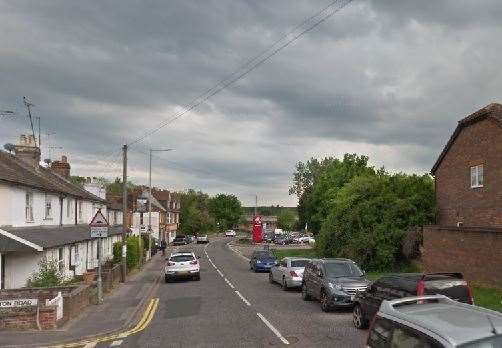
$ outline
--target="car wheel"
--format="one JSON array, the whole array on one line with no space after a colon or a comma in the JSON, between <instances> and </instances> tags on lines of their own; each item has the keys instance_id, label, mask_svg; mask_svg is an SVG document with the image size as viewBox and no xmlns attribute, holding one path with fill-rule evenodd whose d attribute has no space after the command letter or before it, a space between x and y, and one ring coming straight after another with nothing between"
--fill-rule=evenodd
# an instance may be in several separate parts
<instances>
[{"instance_id":1,"label":"car wheel","mask_svg":"<svg viewBox=\"0 0 502 348\"><path fill-rule=\"evenodd\" d=\"M368 328L368 320L365 319L362 313L361 305L357 304L354 306L353 313L353 322L354 326L358 329L364 329Z\"/></svg>"},{"instance_id":2,"label":"car wheel","mask_svg":"<svg viewBox=\"0 0 502 348\"><path fill-rule=\"evenodd\" d=\"M273 277L272 272L269 272L269 276L268 279L269 277L269 281L272 285L274 282L274 281Z\"/></svg>"},{"instance_id":3,"label":"car wheel","mask_svg":"<svg viewBox=\"0 0 502 348\"><path fill-rule=\"evenodd\" d=\"M199 274L195 276L194 280L196 281L200 281L201 279L200 274Z\"/></svg>"},{"instance_id":4,"label":"car wheel","mask_svg":"<svg viewBox=\"0 0 502 348\"><path fill-rule=\"evenodd\" d=\"M287 283L285 278L283 275L281 286L282 286L282 290L285 291L289 290L288 289Z\"/></svg>"},{"instance_id":5,"label":"car wheel","mask_svg":"<svg viewBox=\"0 0 502 348\"><path fill-rule=\"evenodd\" d=\"M166 275L165 276L165 283L169 283L170 282L170 278Z\"/></svg>"},{"instance_id":6,"label":"car wheel","mask_svg":"<svg viewBox=\"0 0 502 348\"><path fill-rule=\"evenodd\" d=\"M320 296L321 309L325 312L329 312L331 309L329 302L328 296L324 290L322 290Z\"/></svg>"},{"instance_id":7,"label":"car wheel","mask_svg":"<svg viewBox=\"0 0 502 348\"><path fill-rule=\"evenodd\" d=\"M305 301L310 301L311 299L311 297L309 293L308 295L308 290L305 283L303 283L302 286L302 299Z\"/></svg>"}]
</instances>

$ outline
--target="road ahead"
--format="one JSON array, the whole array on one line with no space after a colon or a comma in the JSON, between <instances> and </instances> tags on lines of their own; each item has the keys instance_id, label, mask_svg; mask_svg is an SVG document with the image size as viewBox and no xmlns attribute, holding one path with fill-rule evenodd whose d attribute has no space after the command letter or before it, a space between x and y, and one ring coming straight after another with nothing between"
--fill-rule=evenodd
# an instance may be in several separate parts
<instances>
[{"instance_id":1,"label":"road ahead","mask_svg":"<svg viewBox=\"0 0 502 348\"><path fill-rule=\"evenodd\" d=\"M280 287L269 283L267 273L256 274L249 271L248 262L227 247L228 239L219 239L207 245L191 245L184 249L193 249L197 255L201 256L201 281L192 281L169 283L162 282L158 288L156 296L160 299L157 311L152 321L144 331L124 339L119 347L259 347L278 346L309 347L362 347L367 333L358 331L352 327L350 311L323 313L318 303L302 301L300 291L282 291ZM109 343L98 346L109 347Z\"/></svg>"}]
</instances>

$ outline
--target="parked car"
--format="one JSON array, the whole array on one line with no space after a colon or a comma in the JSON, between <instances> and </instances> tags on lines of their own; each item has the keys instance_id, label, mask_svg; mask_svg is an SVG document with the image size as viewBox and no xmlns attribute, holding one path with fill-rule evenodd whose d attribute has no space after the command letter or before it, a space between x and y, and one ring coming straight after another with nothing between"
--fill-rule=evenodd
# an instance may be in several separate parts
<instances>
[{"instance_id":1,"label":"parked car","mask_svg":"<svg viewBox=\"0 0 502 348\"><path fill-rule=\"evenodd\" d=\"M167 261L165 268L165 281L166 283L178 278L190 278L196 280L200 280L200 268L199 264L198 259L193 252L186 251L180 252L173 253L166 259Z\"/></svg>"},{"instance_id":2,"label":"parked car","mask_svg":"<svg viewBox=\"0 0 502 348\"><path fill-rule=\"evenodd\" d=\"M250 264L250 269L255 272L262 271L269 271L271 267L277 264L277 260L273 253L269 250L255 250L252 254L249 262Z\"/></svg>"},{"instance_id":3,"label":"parked car","mask_svg":"<svg viewBox=\"0 0 502 348\"><path fill-rule=\"evenodd\" d=\"M353 322L355 327L361 329L365 329L378 310L383 300L391 300L404 297L441 294L449 297L455 300L469 304L474 304L471 290L461 273L404 273L402 274L392 274L381 277L371 284L367 291L359 294L354 298L355 305L353 309Z\"/></svg>"},{"instance_id":4,"label":"parked car","mask_svg":"<svg viewBox=\"0 0 502 348\"><path fill-rule=\"evenodd\" d=\"M228 230L225 232L225 236L228 237L234 237L236 236L236 232L233 230Z\"/></svg>"},{"instance_id":5,"label":"parked car","mask_svg":"<svg viewBox=\"0 0 502 348\"><path fill-rule=\"evenodd\" d=\"M187 235L188 243L193 243L195 241L196 237L193 235Z\"/></svg>"},{"instance_id":6,"label":"parked car","mask_svg":"<svg viewBox=\"0 0 502 348\"><path fill-rule=\"evenodd\" d=\"M197 245L198 244L205 243L209 243L209 239L207 235L208 234L203 234L205 235L198 235L196 238Z\"/></svg>"},{"instance_id":7,"label":"parked car","mask_svg":"<svg viewBox=\"0 0 502 348\"><path fill-rule=\"evenodd\" d=\"M269 243L273 243L275 239L275 234L272 232L266 232L263 237L263 239L264 241Z\"/></svg>"},{"instance_id":8,"label":"parked car","mask_svg":"<svg viewBox=\"0 0 502 348\"><path fill-rule=\"evenodd\" d=\"M305 235L298 237L298 243L303 244L311 244L315 243L315 239L311 236Z\"/></svg>"},{"instance_id":9,"label":"parked car","mask_svg":"<svg viewBox=\"0 0 502 348\"><path fill-rule=\"evenodd\" d=\"M183 235L180 234L175 237L172 243L174 245L184 245L189 244L189 240L187 236Z\"/></svg>"},{"instance_id":10,"label":"parked car","mask_svg":"<svg viewBox=\"0 0 502 348\"><path fill-rule=\"evenodd\" d=\"M285 234L281 235L278 235L275 237L274 244L283 245L291 244L293 240L289 235Z\"/></svg>"},{"instance_id":11,"label":"parked car","mask_svg":"<svg viewBox=\"0 0 502 348\"><path fill-rule=\"evenodd\" d=\"M278 264L274 266L270 269L269 277L269 281L272 283L276 282L281 284L283 290L294 287L301 287L305 265L310 260L306 258L296 257L284 257Z\"/></svg>"},{"instance_id":12,"label":"parked car","mask_svg":"<svg viewBox=\"0 0 502 348\"><path fill-rule=\"evenodd\" d=\"M330 259L312 259L306 264L302 282L302 298L307 301L313 298L320 301L322 310L326 312L338 307L344 307L353 306L356 292L364 292L370 283L363 272L354 261L348 259L336 258Z\"/></svg>"},{"instance_id":13,"label":"parked car","mask_svg":"<svg viewBox=\"0 0 502 348\"><path fill-rule=\"evenodd\" d=\"M432 348L443 347L451 348L456 347L470 348L479 347L485 347L489 348L502 347L502 313L455 301L443 295L424 296L403 298L390 301L383 301L369 331L367 342L367 347L389 348L394 347L428 347Z\"/></svg>"}]
</instances>

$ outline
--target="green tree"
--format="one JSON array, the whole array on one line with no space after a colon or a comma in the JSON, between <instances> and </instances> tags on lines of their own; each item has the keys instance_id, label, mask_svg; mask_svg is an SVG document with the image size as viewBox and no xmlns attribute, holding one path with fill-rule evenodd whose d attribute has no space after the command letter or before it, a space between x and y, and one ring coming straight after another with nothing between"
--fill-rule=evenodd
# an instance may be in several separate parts
<instances>
[{"instance_id":1,"label":"green tree","mask_svg":"<svg viewBox=\"0 0 502 348\"><path fill-rule=\"evenodd\" d=\"M181 231L186 234L197 234L201 232L209 232L214 230L215 226L215 220L210 216L208 207L209 201L209 196L203 192L190 189L186 192L181 194L180 226Z\"/></svg>"},{"instance_id":2,"label":"green tree","mask_svg":"<svg viewBox=\"0 0 502 348\"><path fill-rule=\"evenodd\" d=\"M281 211L277 217L277 223L278 227L287 231L292 231L296 224L296 215L290 210L285 209Z\"/></svg>"},{"instance_id":3,"label":"green tree","mask_svg":"<svg viewBox=\"0 0 502 348\"><path fill-rule=\"evenodd\" d=\"M229 229L235 227L239 222L241 214L241 204L239 200L235 195L223 194L218 194L218 195L210 199L208 203L209 212L211 216L215 221L217 225L220 230Z\"/></svg>"},{"instance_id":4,"label":"green tree","mask_svg":"<svg viewBox=\"0 0 502 348\"><path fill-rule=\"evenodd\" d=\"M428 175L421 176L400 174L390 175L381 170L371 175L366 175L355 177L336 193L329 205L330 209L328 216L322 224L322 228L316 242L317 251L323 256L332 257L347 257L356 261L368 270L383 270L390 269L403 260L401 249L402 240L408 228L431 223L435 215L434 187L432 178Z\"/></svg>"},{"instance_id":5,"label":"green tree","mask_svg":"<svg viewBox=\"0 0 502 348\"><path fill-rule=\"evenodd\" d=\"M52 287L59 286L63 284L65 280L63 273L59 269L57 261L51 260L41 259L38 264L39 269L28 279L27 284L28 287Z\"/></svg>"}]
</instances>

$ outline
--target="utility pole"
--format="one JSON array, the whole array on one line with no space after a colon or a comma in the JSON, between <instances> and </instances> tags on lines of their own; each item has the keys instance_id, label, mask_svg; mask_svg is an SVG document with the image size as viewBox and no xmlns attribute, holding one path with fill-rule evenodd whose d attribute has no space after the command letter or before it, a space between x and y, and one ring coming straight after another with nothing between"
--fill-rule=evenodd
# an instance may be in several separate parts
<instances>
[{"instance_id":1,"label":"utility pole","mask_svg":"<svg viewBox=\"0 0 502 348\"><path fill-rule=\"evenodd\" d=\"M123 148L123 208L123 218L122 241L122 264L121 281L124 282L126 281L126 275L127 269L126 263L127 247L126 243L127 227L127 144L124 144L122 150Z\"/></svg>"},{"instance_id":2,"label":"utility pole","mask_svg":"<svg viewBox=\"0 0 502 348\"><path fill-rule=\"evenodd\" d=\"M41 118L40 116L36 116L36 117L38 121L38 137L39 141L38 144L40 149L40 153L42 151L41 146L42 142L41 141Z\"/></svg>"},{"instance_id":3,"label":"utility pole","mask_svg":"<svg viewBox=\"0 0 502 348\"><path fill-rule=\"evenodd\" d=\"M31 112L31 107L35 105L30 102L29 101L26 96L23 96L23 102L26 107L28 111L28 115L30 122L32 133L34 140L36 139L34 129L33 120Z\"/></svg>"},{"instance_id":4,"label":"utility pole","mask_svg":"<svg viewBox=\"0 0 502 348\"><path fill-rule=\"evenodd\" d=\"M256 217L257 213L257 203L258 197L259 196L255 195L255 207L254 214Z\"/></svg>"},{"instance_id":5,"label":"utility pole","mask_svg":"<svg viewBox=\"0 0 502 348\"><path fill-rule=\"evenodd\" d=\"M149 249L149 257L151 257L151 235L152 231L151 220L151 211L152 189L151 181L152 167L152 153L155 152L165 152L174 150L172 149L154 149L150 148L149 153L149 188L148 209L149 214L148 223L148 227ZM159 228L160 226L160 212L158 221L159 223Z\"/></svg>"}]
</instances>

